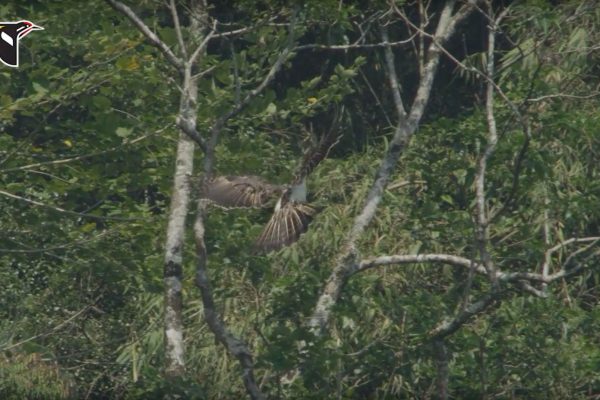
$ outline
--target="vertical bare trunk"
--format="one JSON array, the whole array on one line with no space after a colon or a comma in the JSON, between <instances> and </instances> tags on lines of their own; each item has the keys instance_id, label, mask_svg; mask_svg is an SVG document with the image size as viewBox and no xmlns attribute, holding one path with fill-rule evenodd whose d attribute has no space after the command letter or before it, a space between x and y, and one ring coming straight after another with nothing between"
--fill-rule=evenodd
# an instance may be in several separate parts
<instances>
[{"instance_id":1,"label":"vertical bare trunk","mask_svg":"<svg viewBox=\"0 0 600 400\"><path fill-rule=\"evenodd\" d=\"M448 352L443 338L433 340L434 355L437 373L436 378L436 391L435 398L439 400L448 400L448 394L449 373L448 364Z\"/></svg>"},{"instance_id":2,"label":"vertical bare trunk","mask_svg":"<svg viewBox=\"0 0 600 400\"><path fill-rule=\"evenodd\" d=\"M172 377L182 375L185 371L183 335L182 306L183 252L185 237L185 223L189 208L191 186L190 181L193 171L193 164L195 145L188 135L181 131L179 137L177 151L175 172L167 234L164 270L165 298L165 317L164 321L165 339L165 375ZM197 81L192 77L192 64L185 61L183 71L182 94L180 102L179 119L185 120L190 127L196 128ZM186 55L185 45L182 38L175 5L171 1L171 8L176 26L182 53ZM204 14L203 1L193 3L196 16ZM198 18L192 18L191 28L193 32L200 32Z\"/></svg>"},{"instance_id":3,"label":"vertical bare trunk","mask_svg":"<svg viewBox=\"0 0 600 400\"><path fill-rule=\"evenodd\" d=\"M475 179L476 197L476 223L475 230L476 242L479 252L481 264L486 268L494 289L498 289L498 283L496 273L496 268L491 256L489 249L489 230L490 220L487 209L485 178L489 161L494 153L498 142L498 136L494 111L494 82L493 82L495 66L494 62L495 42L495 26L490 26L488 32L487 69L486 73L489 78L486 88L486 112L488 128L487 141L486 147L478 163L478 167ZM491 2L488 2L489 12L489 16L493 15L492 13Z\"/></svg>"},{"instance_id":4,"label":"vertical bare trunk","mask_svg":"<svg viewBox=\"0 0 600 400\"><path fill-rule=\"evenodd\" d=\"M194 233L197 257L195 282L200 291L204 310L204 316L207 324L217 340L223 345L232 356L236 357L242 370L242 379L247 392L252 400L262 400L266 397L261 391L254 374L254 363L252 353L244 341L231 333L220 314L213 296L208 270L208 259L205 238L206 203L199 198L194 227ZM210 136L205 144L203 168L204 176L204 183L213 176L215 160L215 149L219 136L226 125L227 121L239 113L249 104L252 99L262 93L289 57L293 43L295 22L293 16L290 22L288 43L261 82L256 88L252 90L229 111L216 119L210 130ZM195 118L190 129L195 131ZM188 122L191 118L182 115Z\"/></svg>"},{"instance_id":5,"label":"vertical bare trunk","mask_svg":"<svg viewBox=\"0 0 600 400\"><path fill-rule=\"evenodd\" d=\"M176 164L167 231L164 267L165 305L164 325L165 337L165 372L167 376L179 376L185 372L183 338L182 309L182 266L186 216L188 212L190 196L190 177L193 171L193 157L195 145L185 134L180 133L177 149Z\"/></svg>"}]
</instances>

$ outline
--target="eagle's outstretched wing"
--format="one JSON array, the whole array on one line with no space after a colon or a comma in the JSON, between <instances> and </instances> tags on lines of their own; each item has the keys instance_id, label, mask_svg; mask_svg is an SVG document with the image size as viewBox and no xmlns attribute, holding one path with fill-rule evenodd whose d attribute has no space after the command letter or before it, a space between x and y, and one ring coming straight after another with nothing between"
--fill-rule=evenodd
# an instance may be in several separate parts
<instances>
[{"instance_id":1,"label":"eagle's outstretched wing","mask_svg":"<svg viewBox=\"0 0 600 400\"><path fill-rule=\"evenodd\" d=\"M317 209L306 203L306 178L328 154L332 147L336 145L342 136L338 136L338 126L344 112L343 108L334 115L332 126L327 133L322 136L318 143L311 148L305 153L290 186L283 186L270 184L261 178L254 176L219 176L206 183L203 193L205 198L222 207L230 208L239 207L269 207L271 199L280 196L270 219L255 243L257 249L264 252L274 251L291 244L299 239L300 235L307 231L309 224L317 213Z\"/></svg>"},{"instance_id":2,"label":"eagle's outstretched wing","mask_svg":"<svg viewBox=\"0 0 600 400\"><path fill-rule=\"evenodd\" d=\"M300 182L308 176L318 166L321 161L327 157L331 149L338 143L341 138L338 134L338 130L344 110L342 106L342 111L336 110L333 118L333 122L328 132L323 135L317 144L308 149L305 153L299 166L296 171L294 178L294 183Z\"/></svg>"},{"instance_id":3,"label":"eagle's outstretched wing","mask_svg":"<svg viewBox=\"0 0 600 400\"><path fill-rule=\"evenodd\" d=\"M284 187L271 184L259 177L253 176L221 176L213 179L207 183L204 193L204 197L223 207L233 208L240 207L248 207L259 208L269 206L270 201L280 195Z\"/></svg>"}]
</instances>

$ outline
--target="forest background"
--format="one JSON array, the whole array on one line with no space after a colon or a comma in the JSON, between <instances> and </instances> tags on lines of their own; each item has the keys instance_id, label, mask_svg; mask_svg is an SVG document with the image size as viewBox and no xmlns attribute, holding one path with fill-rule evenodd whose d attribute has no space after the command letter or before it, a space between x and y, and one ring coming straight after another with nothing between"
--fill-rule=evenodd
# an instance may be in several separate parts
<instances>
[{"instance_id":1,"label":"forest background","mask_svg":"<svg viewBox=\"0 0 600 400\"><path fill-rule=\"evenodd\" d=\"M239 398L336 399L371 398L600 399L600 300L598 260L600 253L600 9L594 0L584 1L400 1L319 0L157 1L3 1L0 11L2 21L29 20L45 28L20 40L20 68L0 67L0 397L7 399L235 399ZM272 209L223 209L202 201L203 186L218 175L255 175L287 185L305 152L332 131L340 140L308 178L309 199L320 211L299 241L276 252L258 253L252 247Z\"/></svg>"}]
</instances>

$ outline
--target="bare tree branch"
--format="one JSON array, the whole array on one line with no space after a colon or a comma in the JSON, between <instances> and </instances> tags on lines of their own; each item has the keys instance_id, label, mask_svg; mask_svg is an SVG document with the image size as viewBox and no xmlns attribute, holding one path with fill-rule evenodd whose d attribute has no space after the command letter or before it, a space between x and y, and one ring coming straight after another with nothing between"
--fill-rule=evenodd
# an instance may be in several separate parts
<instances>
[{"instance_id":1,"label":"bare tree branch","mask_svg":"<svg viewBox=\"0 0 600 400\"><path fill-rule=\"evenodd\" d=\"M309 44L297 46L293 48L293 51L299 51L312 49L316 50L339 51L343 51L357 49L372 49L392 47L396 47L408 44L414 39L414 35L409 38L404 40L391 42L385 40L379 43L367 43L361 44L357 43L344 45L333 45L313 44Z\"/></svg>"},{"instance_id":2,"label":"bare tree branch","mask_svg":"<svg viewBox=\"0 0 600 400\"><path fill-rule=\"evenodd\" d=\"M542 289L543 290L540 290L536 288L529 283L525 281L518 280L513 283L515 286L521 290L530 294L537 297L544 298L548 297L547 293Z\"/></svg>"},{"instance_id":3,"label":"bare tree branch","mask_svg":"<svg viewBox=\"0 0 600 400\"><path fill-rule=\"evenodd\" d=\"M441 52L463 70L474 73L493 85L496 91L504 101L511 109L514 114L518 119L525 130L527 125L525 120L518 108L508 97L504 92L495 82L490 76L476 68L467 66L451 54L443 45L443 43L436 43ZM434 42L439 41L436 37L422 30L411 22L411 21L399 11L397 12L404 20L408 24L419 31L422 35L430 38ZM467 7L471 5L475 5L480 1L471 1L463 6L464 12L468 11ZM502 13L501 17L504 17L508 13L509 9L507 8ZM463 18L467 15L463 13Z\"/></svg>"},{"instance_id":4,"label":"bare tree branch","mask_svg":"<svg viewBox=\"0 0 600 400\"><path fill-rule=\"evenodd\" d=\"M227 38L225 37L240 35L249 32L254 31L264 26L284 27L288 27L290 23L275 23L277 16L273 16L267 21L258 21L251 26L235 29L228 31L223 32L215 33L214 38ZM215 20L217 25L226 26L230 26L230 24Z\"/></svg>"},{"instance_id":5,"label":"bare tree branch","mask_svg":"<svg viewBox=\"0 0 600 400\"><path fill-rule=\"evenodd\" d=\"M336 264L321 293L308 324L315 334L321 334L325 328L329 320L332 307L338 300L342 290L349 277L359 268L358 257L356 246L357 241L373 218L392 171L404 149L417 127L425 109L439 62L441 49L438 43L445 43L453 33L458 23L464 19L473 9L468 5L463 5L456 14L451 14L455 4L455 0L448 0L445 5L440 15L435 35L436 40L431 43L428 50L428 61L424 69L424 75L421 81L407 119L399 118L396 129L388 150L382 161L372 186L368 194L361 212L355 219L352 227L347 237L345 245L337 258ZM388 75L394 71L387 71Z\"/></svg>"},{"instance_id":6,"label":"bare tree branch","mask_svg":"<svg viewBox=\"0 0 600 400\"><path fill-rule=\"evenodd\" d=\"M240 35L257 29L256 25L251 27L246 27L237 29L230 31L216 33L213 38L220 38L238 35ZM216 23L220 24L218 21Z\"/></svg>"},{"instance_id":7,"label":"bare tree branch","mask_svg":"<svg viewBox=\"0 0 600 400\"><path fill-rule=\"evenodd\" d=\"M200 134L196 128L196 123L185 118L184 119L180 113L176 118L176 125L191 139L196 143L203 152L207 151L206 141Z\"/></svg>"},{"instance_id":8,"label":"bare tree branch","mask_svg":"<svg viewBox=\"0 0 600 400\"><path fill-rule=\"evenodd\" d=\"M424 73L425 55L425 46L424 35L418 34L418 51L416 51L416 56L418 60L419 68L419 77L423 77ZM418 0L419 12L419 26L421 31L425 30L429 23L429 17L427 13L427 9L430 3L425 7L423 7L423 0ZM415 32L418 33L418 31Z\"/></svg>"},{"instance_id":9,"label":"bare tree branch","mask_svg":"<svg viewBox=\"0 0 600 400\"><path fill-rule=\"evenodd\" d=\"M194 80L198 80L214 70L216 68L216 64L212 66L207 68L193 75L192 77Z\"/></svg>"},{"instance_id":10,"label":"bare tree branch","mask_svg":"<svg viewBox=\"0 0 600 400\"><path fill-rule=\"evenodd\" d=\"M406 120L406 111L404 107L403 102L401 97L400 88L397 75L395 68L395 63L394 56L391 47L389 45L384 48L385 59L388 72L387 73L391 90L394 98L394 102L399 120ZM385 43L389 43L389 39L386 25L382 25L381 30L382 39L383 39Z\"/></svg>"},{"instance_id":11,"label":"bare tree branch","mask_svg":"<svg viewBox=\"0 0 600 400\"><path fill-rule=\"evenodd\" d=\"M596 92L586 95L578 95L563 93L557 93L553 94L545 95L535 98L530 98L525 101L530 102L541 102L550 99L562 98L579 99L588 99L600 96L600 92Z\"/></svg>"},{"instance_id":12,"label":"bare tree branch","mask_svg":"<svg viewBox=\"0 0 600 400\"><path fill-rule=\"evenodd\" d=\"M393 126L393 124L390 119L386 110L370 82L365 74L362 70L363 69L358 69L360 75L368 88L376 103L379 107L387 122L388 126Z\"/></svg>"},{"instance_id":13,"label":"bare tree branch","mask_svg":"<svg viewBox=\"0 0 600 400\"><path fill-rule=\"evenodd\" d=\"M437 372L436 377L436 388L437 394L436 398L439 400L444 400L448 399L449 368L448 367L448 350L444 340L444 338L436 338L433 342L433 349Z\"/></svg>"},{"instance_id":14,"label":"bare tree branch","mask_svg":"<svg viewBox=\"0 0 600 400\"><path fill-rule=\"evenodd\" d=\"M191 189L189 177L193 174L194 142L185 134L180 132L178 141L171 199L166 236L163 275L165 289L165 313L164 318L166 375L171 376L180 376L185 372L183 335L182 310L183 304L182 291L183 269L183 249L185 241L185 225L189 207Z\"/></svg>"},{"instance_id":15,"label":"bare tree branch","mask_svg":"<svg viewBox=\"0 0 600 400\"><path fill-rule=\"evenodd\" d=\"M242 373L243 381L247 391L252 399L265 399L256 382L253 371L254 368L252 354L246 344L229 332L220 316L214 301L207 271L207 255L204 237L204 217L206 210L206 203L199 199L196 220L194 226L194 232L196 243L197 258L196 271L196 284L201 292L205 320L218 341L226 348L229 353L238 359L243 371Z\"/></svg>"},{"instance_id":16,"label":"bare tree branch","mask_svg":"<svg viewBox=\"0 0 600 400\"><path fill-rule=\"evenodd\" d=\"M0 191L0 195L14 199L33 205L49 209L59 213L91 219L98 220L128 221L140 221L144 219L140 218L130 218L122 217L106 216L102 216L90 214L83 212L78 212L69 210L56 206L44 203L34 200L1 190Z\"/></svg>"},{"instance_id":17,"label":"bare tree branch","mask_svg":"<svg viewBox=\"0 0 600 400\"><path fill-rule=\"evenodd\" d=\"M184 59L187 59L187 49L184 41L181 27L177 10L174 0L170 0L169 6L172 16L174 24L176 34L177 38L181 51L181 53Z\"/></svg>"},{"instance_id":18,"label":"bare tree branch","mask_svg":"<svg viewBox=\"0 0 600 400\"><path fill-rule=\"evenodd\" d=\"M206 322L217 339L227 350L233 356L237 358L242 368L242 377L246 390L252 399L264 399L254 375L252 353L244 342L229 332L215 305L207 269L207 253L205 243L205 230L206 202L199 198L194 227L194 232L196 244L197 259L196 270L196 286L200 288ZM204 172L203 178L205 182L212 176L215 160L215 148L220 134L228 120L243 110L250 102L254 98L263 92L289 57L294 40L295 13L289 26L288 43L259 85L245 96L242 100L237 102L230 111L218 117L211 127L209 142L205 143ZM204 49L208 41L204 40L196 51ZM195 51L192 59L197 55Z\"/></svg>"},{"instance_id":19,"label":"bare tree branch","mask_svg":"<svg viewBox=\"0 0 600 400\"><path fill-rule=\"evenodd\" d=\"M197 77L192 77L192 67L200 53L205 48L207 40L194 53L191 62L184 61L176 56L166 44L126 5L116 0L106 0L112 7L126 15L150 42L160 50L171 64L184 76L177 124L182 131L179 137L176 160L176 164L165 248L164 274L165 290L165 313L164 317L166 373L170 376L182 375L185 369L184 358L182 315L182 256L184 242L185 222L189 207L190 193L190 177L193 172L194 141L201 149L206 150L205 142L196 130L196 113ZM193 16L190 29L194 35L200 35L201 29L200 23L205 21L206 12L201 1L190 12ZM183 36L175 3L171 0L170 7L182 55L187 59L187 51Z\"/></svg>"},{"instance_id":20,"label":"bare tree branch","mask_svg":"<svg viewBox=\"0 0 600 400\"><path fill-rule=\"evenodd\" d=\"M484 311L498 300L502 292L490 292L483 295L479 300L468 305L455 316L452 319L448 319L442 322L428 333L429 338L433 340L438 340L454 333L472 317Z\"/></svg>"},{"instance_id":21,"label":"bare tree branch","mask_svg":"<svg viewBox=\"0 0 600 400\"><path fill-rule=\"evenodd\" d=\"M597 237L571 238L560 243L547 250L545 253L544 261L541 268L542 273L541 276L543 282L548 283L566 276L570 273L576 272L576 270L567 271L567 267L569 267L574 257L581 253L589 250L600 241L600 236ZM553 254L567 246L573 244L578 244L581 243L589 243L587 246L570 254L566 259L559 270L553 274L549 274L551 259Z\"/></svg>"},{"instance_id":22,"label":"bare tree branch","mask_svg":"<svg viewBox=\"0 0 600 400\"><path fill-rule=\"evenodd\" d=\"M365 271L376 267L397 264L431 263L436 262L457 266L468 269L473 263L472 261L466 258L458 256L446 254L419 254L415 255L397 255L381 256L374 258L361 261L355 273ZM486 270L482 265L475 263L475 269L478 273L485 274Z\"/></svg>"},{"instance_id":23,"label":"bare tree branch","mask_svg":"<svg viewBox=\"0 0 600 400\"><path fill-rule=\"evenodd\" d=\"M163 53L169 62L179 70L183 67L183 61L175 55L172 51L135 13L132 9L123 3L117 0L106 0L108 4L116 10L122 13L131 20L141 33L156 47Z\"/></svg>"},{"instance_id":24,"label":"bare tree branch","mask_svg":"<svg viewBox=\"0 0 600 400\"><path fill-rule=\"evenodd\" d=\"M205 179L208 179L212 173L212 169L214 164L214 150L221 132L228 120L237 115L250 103L250 101L263 92L274 78L290 55L291 55L294 41L294 33L296 17L296 12L294 12L290 21L286 47L281 52L276 60L268 72L258 86L252 90L228 112L220 116L212 125L210 138L207 144L207 152L204 161L204 165Z\"/></svg>"},{"instance_id":25,"label":"bare tree branch","mask_svg":"<svg viewBox=\"0 0 600 400\"><path fill-rule=\"evenodd\" d=\"M0 170L3 173L17 171L27 171L41 166L60 165L95 157L101 155L116 151L122 148L136 143L163 132L163 131L167 129L168 125L152 133L140 136L131 140L124 140L122 144L112 147L108 149L88 154L63 159L41 162L18 167L8 168Z\"/></svg>"},{"instance_id":26,"label":"bare tree branch","mask_svg":"<svg viewBox=\"0 0 600 400\"><path fill-rule=\"evenodd\" d=\"M216 30L216 20L215 20L212 27L211 31L208 33L200 44L195 50L188 61L188 63L193 64L195 64L200 54L204 52L210 40L214 37Z\"/></svg>"},{"instance_id":27,"label":"bare tree branch","mask_svg":"<svg viewBox=\"0 0 600 400\"><path fill-rule=\"evenodd\" d=\"M568 272L566 270L572 263L576 256L590 250L600 242L600 236L593 237L571 238L566 240L546 250L543 263L541 269L549 269L552 255L570 245L575 244L587 244L586 246L573 252L568 255L559 270L553 274L549 274L530 272L508 272L496 271L496 278L500 281L505 282L528 281L533 283L538 282L550 283L565 276ZM469 259L461 256L446 254L440 254L432 253L430 254L402 255L386 255L362 260L355 269L354 274L378 267L383 266L408 264L423 263L433 263L437 262L455 266L467 269L472 268L478 273L482 275L488 275L484 266Z\"/></svg>"},{"instance_id":28,"label":"bare tree branch","mask_svg":"<svg viewBox=\"0 0 600 400\"><path fill-rule=\"evenodd\" d=\"M488 249L489 239L489 226L490 220L487 215L485 185L485 177L487 170L487 165L491 157L494 152L498 141L498 137L494 109L494 90L495 86L493 81L495 62L494 58L495 48L495 34L496 24L488 26L487 72L486 73L489 78L486 87L486 116L488 129L487 134L487 141L485 149L479 160L475 177L476 199L476 203L475 238L481 262L486 269L490 278L494 290L497 289L496 268ZM491 3L488 4L491 12Z\"/></svg>"}]
</instances>

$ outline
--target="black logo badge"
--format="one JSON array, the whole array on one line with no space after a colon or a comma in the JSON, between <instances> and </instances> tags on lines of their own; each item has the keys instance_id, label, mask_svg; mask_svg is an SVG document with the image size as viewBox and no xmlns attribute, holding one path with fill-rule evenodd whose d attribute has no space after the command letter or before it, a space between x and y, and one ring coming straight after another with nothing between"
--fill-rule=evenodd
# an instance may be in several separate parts
<instances>
[{"instance_id":1,"label":"black logo badge","mask_svg":"<svg viewBox=\"0 0 600 400\"><path fill-rule=\"evenodd\" d=\"M29 21L24 20L16 22L0 22L0 61L10 67L18 67L19 63L19 41L33 30L43 30L43 28L34 24Z\"/></svg>"}]
</instances>

